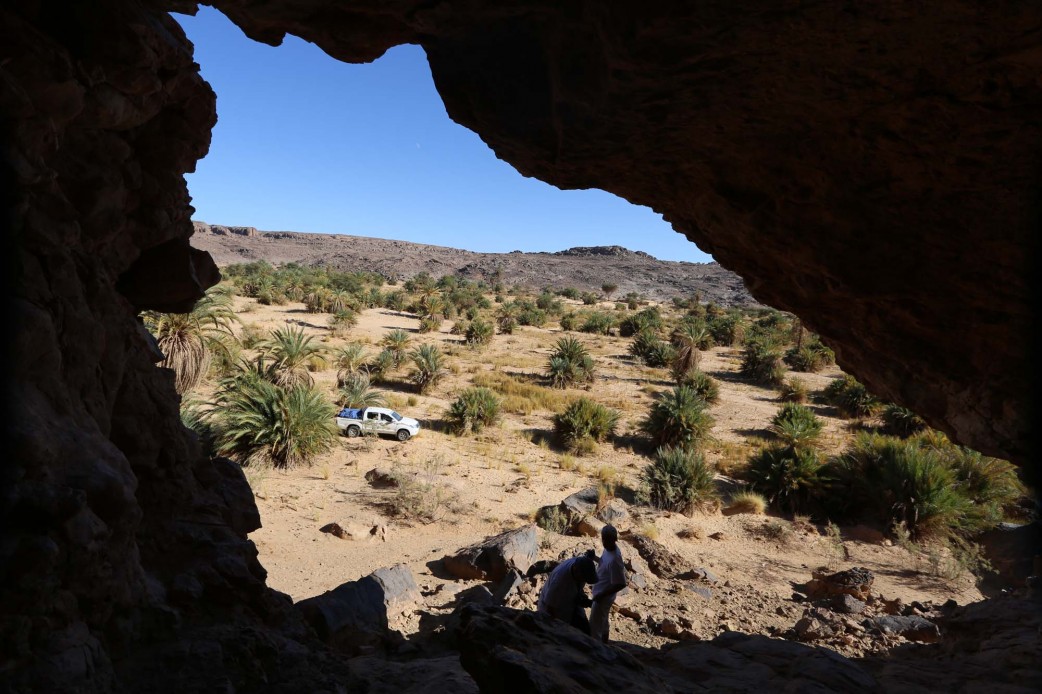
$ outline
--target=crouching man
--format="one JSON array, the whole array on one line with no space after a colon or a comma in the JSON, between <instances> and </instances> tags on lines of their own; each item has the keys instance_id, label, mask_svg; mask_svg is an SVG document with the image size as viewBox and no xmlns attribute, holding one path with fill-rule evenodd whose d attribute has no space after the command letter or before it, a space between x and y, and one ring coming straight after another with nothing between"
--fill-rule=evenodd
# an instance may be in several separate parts
<instances>
[{"instance_id":1,"label":"crouching man","mask_svg":"<svg viewBox=\"0 0 1042 694\"><path fill-rule=\"evenodd\" d=\"M591 605L591 601L585 592L585 585L597 582L597 568L593 560L586 555L565 560L551 572L540 594L537 605L537 611L549 615L583 631L583 633L590 634L590 624L585 608Z\"/></svg>"}]
</instances>

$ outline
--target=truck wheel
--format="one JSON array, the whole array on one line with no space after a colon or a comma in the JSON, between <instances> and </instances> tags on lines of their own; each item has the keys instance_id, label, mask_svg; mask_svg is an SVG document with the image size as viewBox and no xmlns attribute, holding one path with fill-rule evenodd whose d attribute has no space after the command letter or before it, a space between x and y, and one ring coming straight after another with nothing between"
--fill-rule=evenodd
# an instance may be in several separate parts
<instances>
[{"instance_id":1,"label":"truck wheel","mask_svg":"<svg viewBox=\"0 0 1042 694\"><path fill-rule=\"evenodd\" d=\"M354 438L359 436L361 432L359 427L354 425L350 425L346 431L346 435L350 438Z\"/></svg>"},{"instance_id":2,"label":"truck wheel","mask_svg":"<svg viewBox=\"0 0 1042 694\"><path fill-rule=\"evenodd\" d=\"M402 442L406 441L410 438L410 434L408 430L404 429L400 429L397 433L397 439Z\"/></svg>"}]
</instances>

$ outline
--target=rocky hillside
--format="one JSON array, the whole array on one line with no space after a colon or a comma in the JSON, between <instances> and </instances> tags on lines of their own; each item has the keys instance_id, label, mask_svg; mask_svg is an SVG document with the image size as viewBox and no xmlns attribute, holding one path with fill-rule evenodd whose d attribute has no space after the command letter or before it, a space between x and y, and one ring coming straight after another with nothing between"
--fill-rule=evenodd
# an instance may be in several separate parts
<instances>
[{"instance_id":1,"label":"rocky hillside","mask_svg":"<svg viewBox=\"0 0 1042 694\"><path fill-rule=\"evenodd\" d=\"M554 253L480 253L446 247L366 237L289 232L262 232L250 227L226 226L195 222L195 234L190 241L194 247L209 252L219 266L262 259L273 263L296 262L308 265L327 264L342 270L368 270L403 280L424 271L436 277L453 273L474 279L499 280L509 285L562 288L571 286L581 290L598 290L604 282L616 283L618 297L633 291L660 300L700 292L704 300L727 306L755 305L739 276L714 263L705 264L659 260L641 251L633 251L617 246L577 247Z\"/></svg>"}]
</instances>

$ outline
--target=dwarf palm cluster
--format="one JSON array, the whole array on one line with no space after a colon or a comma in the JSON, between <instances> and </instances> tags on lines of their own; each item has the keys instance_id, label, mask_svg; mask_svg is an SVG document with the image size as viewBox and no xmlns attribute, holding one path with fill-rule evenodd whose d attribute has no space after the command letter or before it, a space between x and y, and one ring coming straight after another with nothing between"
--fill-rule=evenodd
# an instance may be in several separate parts
<instances>
[{"instance_id":1,"label":"dwarf palm cluster","mask_svg":"<svg viewBox=\"0 0 1042 694\"><path fill-rule=\"evenodd\" d=\"M564 388L592 382L594 377L595 363L585 346L577 339L569 337L564 337L557 340L555 348L548 361L547 368L547 375L553 387Z\"/></svg>"},{"instance_id":2,"label":"dwarf palm cluster","mask_svg":"<svg viewBox=\"0 0 1042 694\"><path fill-rule=\"evenodd\" d=\"M159 365L173 370L175 375L175 388L179 394L186 394L201 382L214 356L229 358L234 347L233 326L238 320L232 309L231 295L226 287L218 285L208 291L196 304L192 311L184 314L146 312L142 314L142 320L155 337L159 348L165 356Z\"/></svg>"}]
</instances>

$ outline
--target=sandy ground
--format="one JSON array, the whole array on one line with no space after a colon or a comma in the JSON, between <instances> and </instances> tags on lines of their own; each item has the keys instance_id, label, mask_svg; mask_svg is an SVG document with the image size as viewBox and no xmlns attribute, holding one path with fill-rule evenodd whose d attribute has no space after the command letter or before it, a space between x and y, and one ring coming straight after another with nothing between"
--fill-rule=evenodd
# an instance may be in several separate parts
<instances>
[{"instance_id":1,"label":"sandy ground","mask_svg":"<svg viewBox=\"0 0 1042 694\"><path fill-rule=\"evenodd\" d=\"M330 337L325 314L307 314L299 303L278 307L258 306L253 300L236 298L242 321L262 329L295 323L333 347L350 340L376 344L387 331L398 327L412 332L413 343L437 342L447 354L451 373L427 396L416 395L406 381L406 367L383 386L393 408L424 423L425 430L405 444L389 439L338 439L335 450L309 467L283 472L249 473L264 526L251 535L269 574L268 584L299 601L395 563L407 563L427 593L446 581L434 575L430 563L474 541L529 522L535 510L608 477L617 480L620 498L635 485L647 458L627 445L657 393L670 387L663 370L642 367L627 354L630 339L576 334L590 349L598 363L598 377L591 391L570 391L564 395L590 397L621 410L620 444L603 444L595 456L576 459L577 469L561 469L562 453L548 443L552 412L507 413L500 425L476 436L456 437L441 425L450 402L479 372L495 370L513 374L539 374L560 330L523 327L513 335L498 335L483 351L466 348L445 322L440 333L418 335L416 318L383 309L369 309L343 339ZM919 558L898 547L859 541L848 536L840 548L815 528L781 519L749 515L723 516L719 511L685 516L632 506L629 527L647 532L697 566L708 567L735 589L754 596L749 614L732 615L723 604L717 616L702 613L711 607L697 606L703 622L727 618L731 627L760 632L769 625L792 626L792 615L775 613L772 600L784 600L820 566L870 568L876 575L876 591L891 599L970 602L981 598L968 574L948 581L928 575ZM765 429L780 405L775 392L738 381L739 353L729 348L715 348L703 355L702 368L720 381L722 398L711 410L716 420L708 456L727 471L770 438ZM376 466L420 472L455 498L440 507L433 522L410 521L387 514L396 491L371 488L363 474ZM348 525L386 524L386 541L346 541L318 530L331 521ZM837 450L854 435L848 422L837 418L829 408L814 406L826 422L825 451ZM543 533L544 557L593 546L591 540ZM806 380L813 394L842 373L836 367L818 374L795 374ZM333 394L336 375L332 369L314 373L316 383ZM702 528L704 540L682 540L676 532L693 525ZM764 524L779 523L787 529L782 539L765 539ZM655 640L635 630L619 637L647 644ZM723 541L707 538L723 531Z\"/></svg>"}]
</instances>

